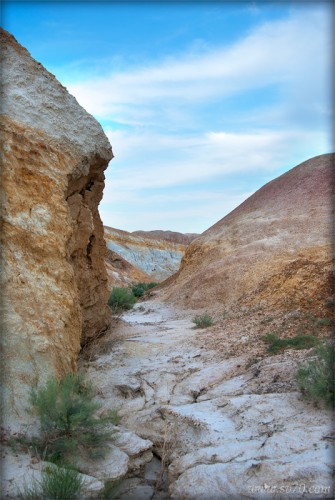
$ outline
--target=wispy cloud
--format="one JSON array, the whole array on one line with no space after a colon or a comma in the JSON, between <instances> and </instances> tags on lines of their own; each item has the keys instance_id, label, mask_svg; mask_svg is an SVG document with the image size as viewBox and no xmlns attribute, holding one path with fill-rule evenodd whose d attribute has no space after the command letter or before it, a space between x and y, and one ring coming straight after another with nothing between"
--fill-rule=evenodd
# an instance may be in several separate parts
<instances>
[{"instance_id":1,"label":"wispy cloud","mask_svg":"<svg viewBox=\"0 0 335 500\"><path fill-rule=\"evenodd\" d=\"M327 15L317 9L312 12L295 12L289 19L265 23L232 46L197 52L171 57L157 64L121 72L112 73L106 77L91 79L74 85L68 84L69 89L86 109L100 118L112 117L122 123L134 123L150 124L154 120L159 124L168 117L166 110L171 109L171 99L174 106L197 107L205 102L223 99L254 88L264 88L271 84L281 86L284 98L301 102L308 95L314 100L324 100L324 85L329 70L330 44L330 34L327 24Z\"/></svg>"},{"instance_id":2,"label":"wispy cloud","mask_svg":"<svg viewBox=\"0 0 335 500\"><path fill-rule=\"evenodd\" d=\"M293 10L287 18L260 24L231 46L209 47L204 43L193 43L191 50L145 66L113 70L103 77L90 78L75 84L67 83L68 89L88 111L106 124L105 130L112 144L115 157L107 173L106 187L101 212L105 223L127 229L174 229L182 231L201 231L222 217L244 199L250 191L243 182L239 185L239 178L250 179L250 186L255 187L254 175L275 176L311 156L327 152L330 148L331 129L328 124L330 107L331 33L328 25L329 16L324 8ZM228 195L232 186L239 186L235 193ZM183 189L184 196L179 197L177 189ZM256 102L252 93L258 91ZM234 107L228 106L234 98Z\"/></svg>"},{"instance_id":3,"label":"wispy cloud","mask_svg":"<svg viewBox=\"0 0 335 500\"><path fill-rule=\"evenodd\" d=\"M181 185L187 186L210 180L224 182L224 177L228 174L250 174L263 171L273 172L284 165L291 155L291 162L301 158L301 152L308 141L314 145L316 155L319 149L326 146L321 134L313 132L300 132L296 130L276 131L259 129L248 133L212 132L191 136L179 137L165 135L117 131L107 133L111 143L115 145L114 151L115 157L110 167L110 184L106 190L105 199L108 199L110 190L122 190L155 189Z\"/></svg>"}]
</instances>

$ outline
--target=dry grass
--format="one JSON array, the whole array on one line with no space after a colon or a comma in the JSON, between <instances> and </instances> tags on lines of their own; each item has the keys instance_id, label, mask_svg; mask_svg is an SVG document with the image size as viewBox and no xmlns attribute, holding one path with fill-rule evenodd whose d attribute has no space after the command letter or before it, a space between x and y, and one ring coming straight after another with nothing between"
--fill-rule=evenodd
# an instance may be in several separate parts
<instances>
[{"instance_id":1,"label":"dry grass","mask_svg":"<svg viewBox=\"0 0 335 500\"><path fill-rule=\"evenodd\" d=\"M164 426L162 442L160 450L161 468L160 472L156 481L154 488L155 492L167 489L168 477L168 468L171 462L171 456L176 444L176 431L172 422L165 421Z\"/></svg>"}]
</instances>

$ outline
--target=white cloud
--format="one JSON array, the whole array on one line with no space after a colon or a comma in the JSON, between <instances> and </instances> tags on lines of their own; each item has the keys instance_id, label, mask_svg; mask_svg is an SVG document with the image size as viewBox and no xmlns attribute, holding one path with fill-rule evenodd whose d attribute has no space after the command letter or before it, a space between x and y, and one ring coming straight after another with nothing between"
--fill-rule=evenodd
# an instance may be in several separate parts
<instances>
[{"instance_id":1,"label":"white cloud","mask_svg":"<svg viewBox=\"0 0 335 500\"><path fill-rule=\"evenodd\" d=\"M286 93L286 98L296 99L307 94L313 99L320 99L325 89L320 83L327 77L327 63L329 66L331 36L325 13L318 9L311 11L295 12L289 19L269 22L257 28L243 39L231 46L204 52L183 55L167 59L158 64L111 74L107 77L92 79L68 87L86 109L100 118L112 117L122 123L134 123L150 124L153 120L162 122L166 118L165 105L171 110L171 101L176 108L181 103L186 107L228 97L255 88L264 88L269 85L283 85Z\"/></svg>"},{"instance_id":2,"label":"white cloud","mask_svg":"<svg viewBox=\"0 0 335 500\"><path fill-rule=\"evenodd\" d=\"M300 154L306 144L313 144L317 155L322 143L322 134L292 130L281 131L260 130L247 133L209 132L204 134L184 137L164 136L159 134L122 132L107 133L115 151L115 156L107 172L107 182L104 199L108 201L113 196L112 192L131 191L145 189L156 189L182 185L187 186L207 181L223 180L227 174L245 174L264 171L273 172L287 163L306 159Z\"/></svg>"}]
</instances>

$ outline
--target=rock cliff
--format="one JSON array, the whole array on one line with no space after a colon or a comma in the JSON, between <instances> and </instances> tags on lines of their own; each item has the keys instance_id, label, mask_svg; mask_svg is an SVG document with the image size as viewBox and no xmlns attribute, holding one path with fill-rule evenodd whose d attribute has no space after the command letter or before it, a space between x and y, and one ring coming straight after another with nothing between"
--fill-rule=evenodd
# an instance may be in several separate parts
<instances>
[{"instance_id":1,"label":"rock cliff","mask_svg":"<svg viewBox=\"0 0 335 500\"><path fill-rule=\"evenodd\" d=\"M333 243L332 220L334 212L334 154L327 154L310 159L264 186L232 212L206 231L189 246L182 261L180 272L167 283L164 293L165 298L191 308L225 309L233 304L244 306L262 305L266 307L286 308L292 302L297 307L317 314L321 313L327 299L333 292Z\"/></svg>"},{"instance_id":2,"label":"rock cliff","mask_svg":"<svg viewBox=\"0 0 335 500\"><path fill-rule=\"evenodd\" d=\"M20 419L24 420L30 386L42 383L51 374L59 375L75 368L80 345L106 328L110 321L110 314L106 305L108 296L107 277L104 265L105 247L103 229L98 210L104 186L104 172L112 155L111 147L99 124L77 102L73 96L7 32L2 30L0 36L1 40L2 68L1 110L3 165L1 194L2 216L2 229L1 233L3 270L2 279L2 333L4 364L4 423L14 427Z\"/></svg>"},{"instance_id":3,"label":"rock cliff","mask_svg":"<svg viewBox=\"0 0 335 500\"><path fill-rule=\"evenodd\" d=\"M155 239L151 237L138 236L136 234L105 226L105 238L108 249L116 253L131 264L150 277L150 281L162 281L178 271L181 261L186 249L186 245L163 239Z\"/></svg>"}]
</instances>

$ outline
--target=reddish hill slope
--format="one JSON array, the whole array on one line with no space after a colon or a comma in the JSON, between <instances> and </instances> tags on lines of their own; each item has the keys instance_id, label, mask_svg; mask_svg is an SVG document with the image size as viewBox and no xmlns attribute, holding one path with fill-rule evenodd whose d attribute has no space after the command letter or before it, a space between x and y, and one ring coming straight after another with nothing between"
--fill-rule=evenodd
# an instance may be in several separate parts
<instances>
[{"instance_id":1,"label":"reddish hill slope","mask_svg":"<svg viewBox=\"0 0 335 500\"><path fill-rule=\"evenodd\" d=\"M189 246L183 259L179 273L167 281L161 293L168 300L192 308L223 309L237 303L246 306L258 305L284 307L293 302L297 308L320 312L332 291L332 260L333 256L332 239L332 224L334 212L334 183L333 176L334 154L327 154L310 159L264 186L232 212L206 231Z\"/></svg>"}]
</instances>

